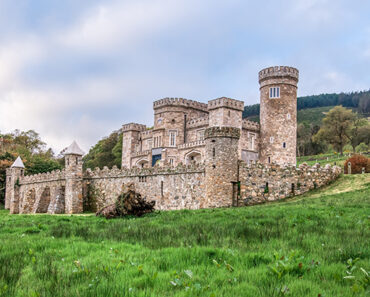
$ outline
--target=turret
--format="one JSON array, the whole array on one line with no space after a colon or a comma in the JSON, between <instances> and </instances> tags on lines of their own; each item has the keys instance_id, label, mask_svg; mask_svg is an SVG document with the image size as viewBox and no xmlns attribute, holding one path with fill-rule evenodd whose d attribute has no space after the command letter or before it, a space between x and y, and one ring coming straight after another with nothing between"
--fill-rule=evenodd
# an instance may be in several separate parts
<instances>
[{"instance_id":1,"label":"turret","mask_svg":"<svg viewBox=\"0 0 370 297\"><path fill-rule=\"evenodd\" d=\"M132 167L131 160L132 153L134 153L136 149L137 145L138 147L140 143L140 132L144 131L146 130L146 126L141 124L134 123L130 123L122 126L122 135L123 139L122 140L122 167L130 168Z\"/></svg>"},{"instance_id":2,"label":"turret","mask_svg":"<svg viewBox=\"0 0 370 297\"><path fill-rule=\"evenodd\" d=\"M241 129L242 127L242 113L244 109L244 102L242 101L224 97L223 97L208 101L209 121L209 127L233 127Z\"/></svg>"},{"instance_id":3,"label":"turret","mask_svg":"<svg viewBox=\"0 0 370 297\"><path fill-rule=\"evenodd\" d=\"M206 208L219 207L226 207L236 205L236 197L235 186L238 180L238 144L240 136L240 129L232 127L210 127L205 130L205 140L206 144L205 161L205 179L206 197L202 207Z\"/></svg>"},{"instance_id":4,"label":"turret","mask_svg":"<svg viewBox=\"0 0 370 297\"><path fill-rule=\"evenodd\" d=\"M296 142L297 120L297 85L299 76L299 72L296 68L284 66L277 66L264 69L259 72L260 94L260 140L261 145L260 150L260 161L265 164L276 163L280 165L284 165L288 164L292 165L296 165Z\"/></svg>"},{"instance_id":5,"label":"turret","mask_svg":"<svg viewBox=\"0 0 370 297\"><path fill-rule=\"evenodd\" d=\"M68 149L64 152L65 160L65 172L66 176L65 197L65 213L69 214L76 213L83 213L83 198L82 191L83 171L82 166L83 164L82 157L84 153L80 148L75 141L67 148Z\"/></svg>"},{"instance_id":6,"label":"turret","mask_svg":"<svg viewBox=\"0 0 370 297\"><path fill-rule=\"evenodd\" d=\"M11 166L11 167L6 170L6 184L5 207L6 209L10 209L10 213L14 214L19 213L19 184L20 180L24 175L24 164L19 156L15 161Z\"/></svg>"}]
</instances>

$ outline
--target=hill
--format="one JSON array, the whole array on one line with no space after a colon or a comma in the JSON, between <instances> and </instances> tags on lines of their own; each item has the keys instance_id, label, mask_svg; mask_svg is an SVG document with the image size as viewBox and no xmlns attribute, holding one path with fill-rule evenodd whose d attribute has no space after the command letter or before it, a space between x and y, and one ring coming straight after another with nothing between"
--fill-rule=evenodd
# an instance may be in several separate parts
<instances>
[{"instance_id":1,"label":"hill","mask_svg":"<svg viewBox=\"0 0 370 297\"><path fill-rule=\"evenodd\" d=\"M369 228L370 174L343 177L327 187L289 200L252 207L158 212L141 218L107 220L90 215L75 216L25 215L10 216L7 211L0 211L0 251L0 296L168 296L254 296L364 296L368 280L365 272L370 268Z\"/></svg>"},{"instance_id":2,"label":"hill","mask_svg":"<svg viewBox=\"0 0 370 297\"><path fill-rule=\"evenodd\" d=\"M302 109L297 111L297 123L301 123L305 121L314 125L320 126L321 124L321 120L325 117L325 113L329 111L330 109L334 107L335 106L326 106L324 107L319 107ZM248 119L254 121L259 122L259 115L252 115L254 116L249 116Z\"/></svg>"},{"instance_id":3,"label":"hill","mask_svg":"<svg viewBox=\"0 0 370 297\"><path fill-rule=\"evenodd\" d=\"M334 94L324 94L301 97L297 98L298 121L304 121L307 117L308 119L312 118L316 122L320 117L320 115L316 115L316 113L324 112L337 105L341 105L345 107L350 108L365 116L370 116L370 91L363 91L361 92L346 93ZM243 117L255 121L259 121L259 116L260 104L253 104L255 105L245 106L243 114ZM301 116L299 112L304 110L309 110L311 111L301 113Z\"/></svg>"}]
</instances>

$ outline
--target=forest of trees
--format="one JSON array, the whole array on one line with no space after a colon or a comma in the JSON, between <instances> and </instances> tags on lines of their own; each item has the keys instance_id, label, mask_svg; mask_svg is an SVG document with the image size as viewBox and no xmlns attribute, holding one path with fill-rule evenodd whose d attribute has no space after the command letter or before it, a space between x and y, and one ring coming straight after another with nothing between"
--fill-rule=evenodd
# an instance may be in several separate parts
<instances>
[{"instance_id":1,"label":"forest of trees","mask_svg":"<svg viewBox=\"0 0 370 297\"><path fill-rule=\"evenodd\" d=\"M310 96L298 97L297 102L297 109L300 110L309 108L329 106L334 106L341 105L345 107L356 109L360 113L369 116L370 114L370 90L368 91L354 92L350 93L330 94L326 94L314 95ZM253 105L247 106L244 108L243 117L246 118L246 117L259 115L260 109L260 104L255 104Z\"/></svg>"}]
</instances>

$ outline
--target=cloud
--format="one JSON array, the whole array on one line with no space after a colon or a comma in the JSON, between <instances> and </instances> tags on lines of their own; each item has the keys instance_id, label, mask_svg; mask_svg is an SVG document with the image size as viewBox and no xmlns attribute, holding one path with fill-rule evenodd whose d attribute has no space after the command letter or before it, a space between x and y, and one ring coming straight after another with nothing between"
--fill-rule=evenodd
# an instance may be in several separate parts
<instances>
[{"instance_id":1,"label":"cloud","mask_svg":"<svg viewBox=\"0 0 370 297\"><path fill-rule=\"evenodd\" d=\"M370 5L363 2L357 7L343 0L291 0L259 2L240 0L221 1L215 0L196 1L192 0L125 0L78 1L68 0L55 4L51 2L24 0L22 6L14 6L10 0L0 2L0 130L5 133L15 129L34 129L58 152L75 139L86 151L100 138L119 128L123 123L134 121L151 125L153 117L152 101L164 97L171 96L206 101L223 95L244 100L248 105L259 101L258 70L273 65L291 65L300 68L299 95L368 89L370 78L368 72L370 66L369 35L370 22L367 15Z\"/></svg>"}]
</instances>

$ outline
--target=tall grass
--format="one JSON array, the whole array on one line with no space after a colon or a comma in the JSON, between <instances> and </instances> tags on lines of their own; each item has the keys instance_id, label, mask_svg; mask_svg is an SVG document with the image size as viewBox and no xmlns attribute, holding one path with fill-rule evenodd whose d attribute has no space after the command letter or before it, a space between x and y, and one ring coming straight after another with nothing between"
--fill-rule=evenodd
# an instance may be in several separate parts
<instances>
[{"instance_id":1,"label":"tall grass","mask_svg":"<svg viewBox=\"0 0 370 297\"><path fill-rule=\"evenodd\" d=\"M0 210L0 296L313 296L365 296L367 287L363 283L366 277L360 268L370 270L369 221L370 183L365 188L349 192L330 195L316 191L294 200L243 208L158 212L144 217L109 220L92 216L8 215L8 211ZM346 278L349 258L357 261L350 278ZM340 183L357 177L341 177Z\"/></svg>"}]
</instances>

